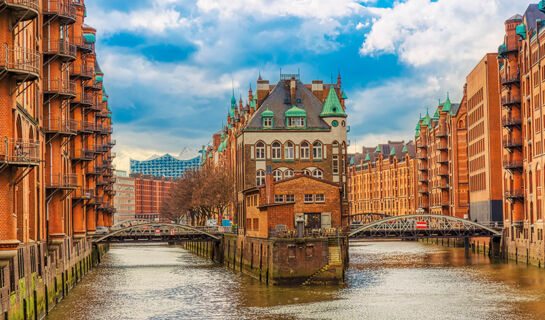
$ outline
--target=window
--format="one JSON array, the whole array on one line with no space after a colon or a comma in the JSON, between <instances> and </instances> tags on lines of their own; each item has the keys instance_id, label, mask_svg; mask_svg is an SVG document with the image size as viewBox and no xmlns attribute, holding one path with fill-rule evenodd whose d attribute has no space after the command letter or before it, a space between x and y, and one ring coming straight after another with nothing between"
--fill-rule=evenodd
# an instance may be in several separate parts
<instances>
[{"instance_id":1,"label":"window","mask_svg":"<svg viewBox=\"0 0 545 320\"><path fill-rule=\"evenodd\" d=\"M285 159L294 159L294 144L291 142L287 142L284 147L285 153L284 155Z\"/></svg>"},{"instance_id":2,"label":"window","mask_svg":"<svg viewBox=\"0 0 545 320\"><path fill-rule=\"evenodd\" d=\"M305 194L304 197L304 202L307 203L312 203L313 201L313 194Z\"/></svg>"},{"instance_id":3,"label":"window","mask_svg":"<svg viewBox=\"0 0 545 320\"><path fill-rule=\"evenodd\" d=\"M265 159L265 144L262 142L258 142L256 145L256 159Z\"/></svg>"},{"instance_id":4,"label":"window","mask_svg":"<svg viewBox=\"0 0 545 320\"><path fill-rule=\"evenodd\" d=\"M313 177L320 179L323 179L323 172L319 169L317 169L313 171Z\"/></svg>"},{"instance_id":5,"label":"window","mask_svg":"<svg viewBox=\"0 0 545 320\"><path fill-rule=\"evenodd\" d=\"M298 128L305 127L305 118L303 117L289 117L288 120L288 127L294 128Z\"/></svg>"},{"instance_id":6,"label":"window","mask_svg":"<svg viewBox=\"0 0 545 320\"><path fill-rule=\"evenodd\" d=\"M264 170L258 170L256 173L256 184L257 186L264 185L265 183L265 174Z\"/></svg>"},{"instance_id":7,"label":"window","mask_svg":"<svg viewBox=\"0 0 545 320\"><path fill-rule=\"evenodd\" d=\"M294 194L287 194L285 200L287 202L295 202L294 198Z\"/></svg>"},{"instance_id":8,"label":"window","mask_svg":"<svg viewBox=\"0 0 545 320\"><path fill-rule=\"evenodd\" d=\"M311 176L311 171L307 169L304 169L303 172L304 175L308 175Z\"/></svg>"},{"instance_id":9,"label":"window","mask_svg":"<svg viewBox=\"0 0 545 320\"><path fill-rule=\"evenodd\" d=\"M282 180L282 172L279 170L274 170L273 173L273 177L275 182L278 181Z\"/></svg>"},{"instance_id":10,"label":"window","mask_svg":"<svg viewBox=\"0 0 545 320\"><path fill-rule=\"evenodd\" d=\"M272 126L273 120L272 122L272 117L263 117L263 127L266 128L272 128L273 124Z\"/></svg>"},{"instance_id":11,"label":"window","mask_svg":"<svg viewBox=\"0 0 545 320\"><path fill-rule=\"evenodd\" d=\"M277 160L281 159L281 146L279 142L274 142L272 145L272 158L273 160Z\"/></svg>"},{"instance_id":12,"label":"window","mask_svg":"<svg viewBox=\"0 0 545 320\"><path fill-rule=\"evenodd\" d=\"M308 143L306 142L302 142L301 145L300 155L301 159L309 159L310 157L310 147Z\"/></svg>"},{"instance_id":13,"label":"window","mask_svg":"<svg viewBox=\"0 0 545 320\"><path fill-rule=\"evenodd\" d=\"M314 142L313 147L313 159L316 160L321 160L322 158L322 144L319 142Z\"/></svg>"},{"instance_id":14,"label":"window","mask_svg":"<svg viewBox=\"0 0 545 320\"><path fill-rule=\"evenodd\" d=\"M282 194L275 194L274 197L274 202L277 203L283 203L284 201L284 195Z\"/></svg>"},{"instance_id":15,"label":"window","mask_svg":"<svg viewBox=\"0 0 545 320\"><path fill-rule=\"evenodd\" d=\"M287 169L284 173L284 178L286 179L294 176L294 171L290 169Z\"/></svg>"},{"instance_id":16,"label":"window","mask_svg":"<svg viewBox=\"0 0 545 320\"><path fill-rule=\"evenodd\" d=\"M315 201L318 203L324 203L325 201L325 194L316 194L315 197Z\"/></svg>"},{"instance_id":17,"label":"window","mask_svg":"<svg viewBox=\"0 0 545 320\"><path fill-rule=\"evenodd\" d=\"M333 174L338 174L339 172L339 168L338 155L337 157L336 155L332 157L332 170Z\"/></svg>"}]
</instances>

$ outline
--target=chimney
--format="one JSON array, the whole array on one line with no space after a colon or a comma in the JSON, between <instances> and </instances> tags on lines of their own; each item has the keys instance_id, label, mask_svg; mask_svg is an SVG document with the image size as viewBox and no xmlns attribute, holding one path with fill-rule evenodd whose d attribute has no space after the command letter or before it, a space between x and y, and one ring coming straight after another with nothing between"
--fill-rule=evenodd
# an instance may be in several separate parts
<instances>
[{"instance_id":1,"label":"chimney","mask_svg":"<svg viewBox=\"0 0 545 320\"><path fill-rule=\"evenodd\" d=\"M296 97L296 81L294 77L292 77L290 81L290 91L291 103L292 105L296 105L297 104Z\"/></svg>"},{"instance_id":2,"label":"chimney","mask_svg":"<svg viewBox=\"0 0 545 320\"><path fill-rule=\"evenodd\" d=\"M251 86L251 83L250 86L248 93L248 102L251 102L253 99L253 94Z\"/></svg>"},{"instance_id":3,"label":"chimney","mask_svg":"<svg viewBox=\"0 0 545 320\"><path fill-rule=\"evenodd\" d=\"M258 80L257 83L257 104L256 108L258 109L265 98L269 93L269 81L267 80Z\"/></svg>"},{"instance_id":4,"label":"chimney","mask_svg":"<svg viewBox=\"0 0 545 320\"><path fill-rule=\"evenodd\" d=\"M312 83L312 91L322 102L323 100L323 81L321 80L313 80Z\"/></svg>"},{"instance_id":5,"label":"chimney","mask_svg":"<svg viewBox=\"0 0 545 320\"><path fill-rule=\"evenodd\" d=\"M265 186L265 190L266 204L270 204L274 202L274 181L272 172L272 168L270 165L266 167Z\"/></svg>"}]
</instances>

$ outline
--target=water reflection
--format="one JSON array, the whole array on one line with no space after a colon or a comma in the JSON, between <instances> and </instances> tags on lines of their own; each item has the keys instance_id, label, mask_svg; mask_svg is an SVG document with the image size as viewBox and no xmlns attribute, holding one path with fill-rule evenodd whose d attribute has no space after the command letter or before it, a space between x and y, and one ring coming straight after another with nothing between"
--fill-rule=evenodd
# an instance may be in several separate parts
<instances>
[{"instance_id":1,"label":"water reflection","mask_svg":"<svg viewBox=\"0 0 545 320\"><path fill-rule=\"evenodd\" d=\"M545 270L513 264L491 263L487 257L475 254L466 259L463 249L446 248L411 242L352 243L350 261L345 286L313 287L268 287L246 276L235 273L176 247L162 246L114 246L103 261L102 265L91 272L50 315L47 319L417 319L545 319Z\"/></svg>"}]
</instances>

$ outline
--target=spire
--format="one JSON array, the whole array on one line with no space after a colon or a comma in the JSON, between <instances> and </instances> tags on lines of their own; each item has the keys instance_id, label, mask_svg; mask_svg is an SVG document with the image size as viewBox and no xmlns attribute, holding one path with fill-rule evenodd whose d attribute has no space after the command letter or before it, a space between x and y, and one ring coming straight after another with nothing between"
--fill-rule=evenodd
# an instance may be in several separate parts
<instances>
[{"instance_id":1,"label":"spire","mask_svg":"<svg viewBox=\"0 0 545 320\"><path fill-rule=\"evenodd\" d=\"M340 89L341 86L341 79L340 70L338 70L337 80L337 84Z\"/></svg>"},{"instance_id":2,"label":"spire","mask_svg":"<svg viewBox=\"0 0 545 320\"><path fill-rule=\"evenodd\" d=\"M320 114L321 117L332 116L346 117L346 113L344 111L340 102L333 86L331 84L330 89L328 95L324 103L322 110Z\"/></svg>"},{"instance_id":3,"label":"spire","mask_svg":"<svg viewBox=\"0 0 545 320\"><path fill-rule=\"evenodd\" d=\"M259 70L259 72L258 81L262 80L261 74Z\"/></svg>"},{"instance_id":4,"label":"spire","mask_svg":"<svg viewBox=\"0 0 545 320\"><path fill-rule=\"evenodd\" d=\"M392 147L392 149L390 153L390 156L395 156L396 154L396 152L395 147Z\"/></svg>"},{"instance_id":5,"label":"spire","mask_svg":"<svg viewBox=\"0 0 545 320\"><path fill-rule=\"evenodd\" d=\"M403 150L402 148L402 153L408 153L408 149L407 145L404 145Z\"/></svg>"},{"instance_id":6,"label":"spire","mask_svg":"<svg viewBox=\"0 0 545 320\"><path fill-rule=\"evenodd\" d=\"M381 150L380 145L377 145L377 146L375 150L376 153L381 153Z\"/></svg>"},{"instance_id":7,"label":"spire","mask_svg":"<svg viewBox=\"0 0 545 320\"><path fill-rule=\"evenodd\" d=\"M443 104L443 109L442 111L446 112L450 112L451 110L451 102L449 98L449 94L447 91L447 97L444 103Z\"/></svg>"},{"instance_id":8,"label":"spire","mask_svg":"<svg viewBox=\"0 0 545 320\"><path fill-rule=\"evenodd\" d=\"M366 161L370 161L370 155L368 150L365 160Z\"/></svg>"}]
</instances>

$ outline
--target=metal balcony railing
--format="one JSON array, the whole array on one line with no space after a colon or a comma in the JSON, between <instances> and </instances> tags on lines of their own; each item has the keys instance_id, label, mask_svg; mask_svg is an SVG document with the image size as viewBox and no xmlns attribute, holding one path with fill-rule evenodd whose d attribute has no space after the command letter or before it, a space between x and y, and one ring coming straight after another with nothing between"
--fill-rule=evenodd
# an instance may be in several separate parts
<instances>
[{"instance_id":1,"label":"metal balcony railing","mask_svg":"<svg viewBox=\"0 0 545 320\"><path fill-rule=\"evenodd\" d=\"M519 126L522 124L522 120L519 114L519 116L507 115L509 116L503 116L502 119L502 126L504 127Z\"/></svg>"},{"instance_id":2,"label":"metal balcony railing","mask_svg":"<svg viewBox=\"0 0 545 320\"><path fill-rule=\"evenodd\" d=\"M70 173L46 173L46 187L52 189L75 189L77 186L77 175Z\"/></svg>"},{"instance_id":3,"label":"metal balcony railing","mask_svg":"<svg viewBox=\"0 0 545 320\"><path fill-rule=\"evenodd\" d=\"M443 166L438 169L438 175L441 176L448 176L449 172L448 174L448 168Z\"/></svg>"},{"instance_id":4,"label":"metal balcony railing","mask_svg":"<svg viewBox=\"0 0 545 320\"><path fill-rule=\"evenodd\" d=\"M44 128L47 133L51 133L67 135L75 135L77 132L77 122L73 120L69 120L60 118L54 119L50 119L44 118Z\"/></svg>"},{"instance_id":5,"label":"metal balcony railing","mask_svg":"<svg viewBox=\"0 0 545 320\"><path fill-rule=\"evenodd\" d=\"M75 199L91 199L94 195L94 190L92 189L88 189L80 187L77 187L72 194L72 198Z\"/></svg>"},{"instance_id":6,"label":"metal balcony railing","mask_svg":"<svg viewBox=\"0 0 545 320\"><path fill-rule=\"evenodd\" d=\"M12 10L17 11L16 17L24 21L32 19L38 15L40 7L39 0L0 0L0 6L4 5Z\"/></svg>"},{"instance_id":7,"label":"metal balcony railing","mask_svg":"<svg viewBox=\"0 0 545 320\"><path fill-rule=\"evenodd\" d=\"M506 190L504 193L505 198L508 199L523 199L524 197L524 191L520 189L518 190Z\"/></svg>"},{"instance_id":8,"label":"metal balcony railing","mask_svg":"<svg viewBox=\"0 0 545 320\"><path fill-rule=\"evenodd\" d=\"M446 128L439 128L436 132L436 136L439 137L446 137L448 136L448 132L447 132Z\"/></svg>"},{"instance_id":9,"label":"metal balcony railing","mask_svg":"<svg viewBox=\"0 0 545 320\"><path fill-rule=\"evenodd\" d=\"M95 44L91 42L87 42L85 38L85 37L82 36L80 40L80 41L77 42L77 46L82 50L88 53L93 52L95 49Z\"/></svg>"},{"instance_id":10,"label":"metal balcony railing","mask_svg":"<svg viewBox=\"0 0 545 320\"><path fill-rule=\"evenodd\" d=\"M427 144L423 141L418 141L417 143L417 147L420 148L427 148Z\"/></svg>"},{"instance_id":11,"label":"metal balcony railing","mask_svg":"<svg viewBox=\"0 0 545 320\"><path fill-rule=\"evenodd\" d=\"M13 75L20 78L20 79L27 78L31 80L38 78L40 71L40 55L37 51L26 48L14 46L10 46L6 43L3 43L0 47L0 69L4 69Z\"/></svg>"},{"instance_id":12,"label":"metal balcony railing","mask_svg":"<svg viewBox=\"0 0 545 320\"><path fill-rule=\"evenodd\" d=\"M429 192L429 190L427 186L421 186L418 188L418 192L424 194L430 193Z\"/></svg>"},{"instance_id":13,"label":"metal balcony railing","mask_svg":"<svg viewBox=\"0 0 545 320\"><path fill-rule=\"evenodd\" d=\"M519 97L507 96L509 97L502 97L501 101L503 106L509 106L516 105L520 105L521 101L521 98Z\"/></svg>"},{"instance_id":14,"label":"metal balcony railing","mask_svg":"<svg viewBox=\"0 0 545 320\"><path fill-rule=\"evenodd\" d=\"M102 169L98 166L90 165L87 167L86 174L89 175L101 175L102 173Z\"/></svg>"},{"instance_id":15,"label":"metal balcony railing","mask_svg":"<svg viewBox=\"0 0 545 320\"><path fill-rule=\"evenodd\" d=\"M92 105L94 101L94 95L88 92L81 92L70 102L73 104L79 104L83 105L88 106Z\"/></svg>"},{"instance_id":16,"label":"metal balcony railing","mask_svg":"<svg viewBox=\"0 0 545 320\"><path fill-rule=\"evenodd\" d=\"M42 0L42 10L44 15L51 17L50 19L58 18L62 20L63 24L67 24L72 23L76 21L76 7L72 3L72 1L66 0Z\"/></svg>"},{"instance_id":17,"label":"metal balcony railing","mask_svg":"<svg viewBox=\"0 0 545 320\"><path fill-rule=\"evenodd\" d=\"M500 78L500 83L505 86L513 84L519 84L520 82L520 76L517 72L517 74L512 74L502 75Z\"/></svg>"},{"instance_id":18,"label":"metal balcony railing","mask_svg":"<svg viewBox=\"0 0 545 320\"><path fill-rule=\"evenodd\" d=\"M448 148L448 146L446 142L442 142L442 141L438 143L437 144L437 149L440 150L447 150Z\"/></svg>"},{"instance_id":19,"label":"metal balcony railing","mask_svg":"<svg viewBox=\"0 0 545 320\"><path fill-rule=\"evenodd\" d=\"M103 88L103 83L100 81L95 81L95 79L90 79L85 83L85 87L92 90L102 90ZM101 101L97 101L97 103L101 103L98 105L102 105Z\"/></svg>"},{"instance_id":20,"label":"metal balcony railing","mask_svg":"<svg viewBox=\"0 0 545 320\"><path fill-rule=\"evenodd\" d=\"M95 131L95 124L94 122L86 121L82 121L82 125L81 127L83 132L88 133L93 133L91 132Z\"/></svg>"},{"instance_id":21,"label":"metal balcony railing","mask_svg":"<svg viewBox=\"0 0 545 320\"><path fill-rule=\"evenodd\" d=\"M504 138L503 140L503 144L504 148L518 148L522 147L522 137L517 137L519 138L514 137L510 137L508 138Z\"/></svg>"},{"instance_id":22,"label":"metal balcony railing","mask_svg":"<svg viewBox=\"0 0 545 320\"><path fill-rule=\"evenodd\" d=\"M44 81L44 93L51 94L57 94L65 96L69 96L76 97L76 82L63 79L51 79Z\"/></svg>"},{"instance_id":23,"label":"metal balcony railing","mask_svg":"<svg viewBox=\"0 0 545 320\"><path fill-rule=\"evenodd\" d=\"M105 134L111 134L113 131L112 127L107 125L103 125L102 129L102 133ZM115 145L115 140L114 143Z\"/></svg>"},{"instance_id":24,"label":"metal balcony railing","mask_svg":"<svg viewBox=\"0 0 545 320\"><path fill-rule=\"evenodd\" d=\"M102 124L98 123L95 123L95 126L94 131L98 133L101 133L103 129L103 128Z\"/></svg>"},{"instance_id":25,"label":"metal balcony railing","mask_svg":"<svg viewBox=\"0 0 545 320\"><path fill-rule=\"evenodd\" d=\"M419 165L418 163L418 170L423 171L427 171L428 169L428 168L427 164L420 163Z\"/></svg>"},{"instance_id":26,"label":"metal balcony railing","mask_svg":"<svg viewBox=\"0 0 545 320\"><path fill-rule=\"evenodd\" d=\"M75 64L75 63L71 65L70 70L70 75L74 77L86 79L90 79L92 78L94 73L94 69L91 67L87 65L83 64Z\"/></svg>"},{"instance_id":27,"label":"metal balcony railing","mask_svg":"<svg viewBox=\"0 0 545 320\"><path fill-rule=\"evenodd\" d=\"M56 55L67 58L73 61L76 57L76 46L72 43L71 43L66 40L50 40L46 43L46 47L44 49L44 54L49 55Z\"/></svg>"},{"instance_id":28,"label":"metal balcony railing","mask_svg":"<svg viewBox=\"0 0 545 320\"><path fill-rule=\"evenodd\" d=\"M16 139L5 137L2 139L0 139L0 163L6 163L12 165L21 166L25 166L38 165L40 160L40 144L36 141L21 139Z\"/></svg>"},{"instance_id":29,"label":"metal balcony railing","mask_svg":"<svg viewBox=\"0 0 545 320\"><path fill-rule=\"evenodd\" d=\"M504 168L507 169L520 169L520 171L523 167L523 163L522 160L505 160L503 163Z\"/></svg>"},{"instance_id":30,"label":"metal balcony railing","mask_svg":"<svg viewBox=\"0 0 545 320\"><path fill-rule=\"evenodd\" d=\"M84 149L72 149L71 152L71 158L72 160L91 161L94 159L94 152L90 150Z\"/></svg>"}]
</instances>

